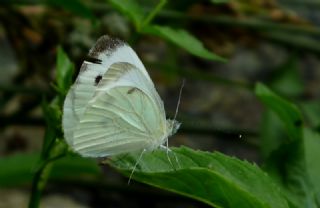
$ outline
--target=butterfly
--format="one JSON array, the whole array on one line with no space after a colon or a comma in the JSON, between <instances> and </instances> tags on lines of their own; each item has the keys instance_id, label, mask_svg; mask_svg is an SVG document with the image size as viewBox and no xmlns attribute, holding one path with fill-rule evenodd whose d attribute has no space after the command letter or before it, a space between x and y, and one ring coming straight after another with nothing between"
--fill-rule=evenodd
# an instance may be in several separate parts
<instances>
[{"instance_id":1,"label":"butterfly","mask_svg":"<svg viewBox=\"0 0 320 208\"><path fill-rule=\"evenodd\" d=\"M104 35L98 39L94 46L90 49L87 59L83 62L76 80L69 90L64 102L62 123L65 139L69 146L76 152L85 157L104 157L139 151L151 151L160 147L165 143L168 143L168 137L175 134L181 124L175 120L166 120L166 116L163 103L149 75L144 66L132 48L122 40Z\"/></svg>"}]
</instances>

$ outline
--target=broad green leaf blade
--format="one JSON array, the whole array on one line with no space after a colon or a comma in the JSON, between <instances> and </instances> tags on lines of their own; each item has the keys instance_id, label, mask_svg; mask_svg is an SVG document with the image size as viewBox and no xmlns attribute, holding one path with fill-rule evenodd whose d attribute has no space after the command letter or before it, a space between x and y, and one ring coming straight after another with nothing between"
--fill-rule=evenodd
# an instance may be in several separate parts
<instances>
[{"instance_id":1,"label":"broad green leaf blade","mask_svg":"<svg viewBox=\"0 0 320 208\"><path fill-rule=\"evenodd\" d=\"M302 134L302 129L301 129L303 122L302 117L299 110L298 109L295 105L282 98L273 92L267 87L264 85L260 83L258 83L255 88L255 93L262 102L269 108L276 113L285 125L286 127L287 132L289 136L292 140L301 140Z\"/></svg>"},{"instance_id":2,"label":"broad green leaf blade","mask_svg":"<svg viewBox=\"0 0 320 208\"><path fill-rule=\"evenodd\" d=\"M144 20L145 16L144 12L141 8L139 4L137 4L137 2L133 0L108 0L109 3L118 10L130 18L131 22L132 20L137 30L139 30L139 29L141 25Z\"/></svg>"},{"instance_id":3,"label":"broad green leaf blade","mask_svg":"<svg viewBox=\"0 0 320 208\"><path fill-rule=\"evenodd\" d=\"M146 153L142 156L132 177L138 181L190 197L216 207L244 207L242 208L252 207L256 208L263 207L288 207L287 203L279 189L267 175L256 166L244 161L239 160L219 153L213 153L197 151L184 147L182 148L174 148L169 153L172 163L169 162L167 155L165 151L157 151ZM136 162L140 154L134 155L120 156L113 159L112 165L128 176Z\"/></svg>"},{"instance_id":4,"label":"broad green leaf blade","mask_svg":"<svg viewBox=\"0 0 320 208\"><path fill-rule=\"evenodd\" d=\"M56 81L59 92L63 97L67 92L72 83L72 78L74 71L74 66L73 64L68 57L61 47L58 47L57 52L56 71Z\"/></svg>"},{"instance_id":5,"label":"broad green leaf blade","mask_svg":"<svg viewBox=\"0 0 320 208\"><path fill-rule=\"evenodd\" d=\"M34 173L37 168L38 163L40 158L40 154L36 153L31 154L19 154L6 157L0 158L0 187L14 186L18 186L27 184L31 183ZM72 179L73 181L78 180L85 180L94 178L98 178L102 177L102 173L100 169L97 165L95 161L77 156L73 156L69 155L59 160L55 161L49 179L61 180Z\"/></svg>"},{"instance_id":6,"label":"broad green leaf blade","mask_svg":"<svg viewBox=\"0 0 320 208\"><path fill-rule=\"evenodd\" d=\"M201 41L200 41L186 31L182 29L174 29L169 27L163 26L154 25L150 25L143 28L142 31L143 33L158 36L184 49L190 53L196 56L210 60L215 61L219 61L224 62L227 60L211 52L204 47Z\"/></svg>"}]
</instances>

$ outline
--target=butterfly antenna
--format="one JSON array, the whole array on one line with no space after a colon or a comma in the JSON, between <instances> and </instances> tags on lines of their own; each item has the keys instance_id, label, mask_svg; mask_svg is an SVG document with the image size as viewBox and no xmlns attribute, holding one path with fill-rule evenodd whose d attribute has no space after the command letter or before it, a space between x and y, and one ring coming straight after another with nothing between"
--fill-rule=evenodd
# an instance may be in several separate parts
<instances>
[{"instance_id":1,"label":"butterfly antenna","mask_svg":"<svg viewBox=\"0 0 320 208\"><path fill-rule=\"evenodd\" d=\"M177 116L179 107L180 105L181 97L183 88L185 84L185 79L183 79L181 87L180 86L179 96L176 109L174 119L175 120Z\"/></svg>"},{"instance_id":2,"label":"butterfly antenna","mask_svg":"<svg viewBox=\"0 0 320 208\"><path fill-rule=\"evenodd\" d=\"M134 166L129 178L128 182L128 186L130 184L131 180L131 179L136 168L141 159L143 154L146 150L144 148L140 155L137 161Z\"/></svg>"}]
</instances>

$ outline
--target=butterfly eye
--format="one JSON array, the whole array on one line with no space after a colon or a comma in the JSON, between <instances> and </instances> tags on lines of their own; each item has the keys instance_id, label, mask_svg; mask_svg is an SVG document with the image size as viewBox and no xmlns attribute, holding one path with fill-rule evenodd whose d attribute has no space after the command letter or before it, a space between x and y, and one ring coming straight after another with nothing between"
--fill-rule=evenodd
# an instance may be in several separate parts
<instances>
[{"instance_id":1,"label":"butterfly eye","mask_svg":"<svg viewBox=\"0 0 320 208\"><path fill-rule=\"evenodd\" d=\"M102 78L102 77L103 76L99 75L95 77L95 85L99 85L98 84Z\"/></svg>"}]
</instances>

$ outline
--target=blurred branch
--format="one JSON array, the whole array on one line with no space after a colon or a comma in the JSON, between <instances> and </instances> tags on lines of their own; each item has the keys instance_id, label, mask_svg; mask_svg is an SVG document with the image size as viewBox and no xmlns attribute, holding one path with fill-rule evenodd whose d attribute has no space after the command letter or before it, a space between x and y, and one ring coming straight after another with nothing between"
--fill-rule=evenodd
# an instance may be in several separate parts
<instances>
[{"instance_id":1,"label":"blurred branch","mask_svg":"<svg viewBox=\"0 0 320 208\"><path fill-rule=\"evenodd\" d=\"M157 18L161 18L176 19L190 22L191 21L208 23L212 23L225 26L238 26L251 29L268 31L272 30L276 30L288 32L293 33L298 33L310 35L320 35L320 28L310 25L297 25L285 23L276 23L271 21L260 19L257 17L248 17L242 18L238 17L228 16L200 15L202 16L196 15L188 14L181 12L167 9L163 9L157 14ZM110 11L114 9L106 4L96 3L87 4L94 10L103 11ZM144 7L145 12L149 12L153 9Z\"/></svg>"},{"instance_id":2,"label":"blurred branch","mask_svg":"<svg viewBox=\"0 0 320 208\"><path fill-rule=\"evenodd\" d=\"M1 85L0 83L0 91L13 93L26 94L40 95L51 94L51 92L42 89L38 87L39 88L33 87L20 86L8 85Z\"/></svg>"},{"instance_id":3,"label":"blurred branch","mask_svg":"<svg viewBox=\"0 0 320 208\"><path fill-rule=\"evenodd\" d=\"M281 5L293 6L298 7L308 7L312 9L319 9L316 7L320 7L320 2L317 0L303 0L305 1L297 0L282 0L280 4Z\"/></svg>"},{"instance_id":4,"label":"blurred branch","mask_svg":"<svg viewBox=\"0 0 320 208\"><path fill-rule=\"evenodd\" d=\"M254 84L246 82L247 81L242 81L227 79L207 73L202 72L198 70L189 68L190 69L179 69L178 68L177 73L187 78L191 78L196 80L200 80L207 81L215 83L229 86L238 87L250 90L254 90L253 89Z\"/></svg>"},{"instance_id":5,"label":"blurred branch","mask_svg":"<svg viewBox=\"0 0 320 208\"><path fill-rule=\"evenodd\" d=\"M238 87L249 90L253 90L254 84L245 81L235 80L228 79L221 77L208 73L203 72L197 69L190 68L172 67L166 64L162 64L158 63L155 64L151 63L146 63L149 67L147 68L152 68L156 67L156 68L169 70L173 73L178 74L185 78L189 78L195 80L199 80L212 82L218 84L226 85L229 86Z\"/></svg>"},{"instance_id":6,"label":"blurred branch","mask_svg":"<svg viewBox=\"0 0 320 208\"><path fill-rule=\"evenodd\" d=\"M283 45L310 51L315 53L320 54L320 42L314 39L308 38L304 36L300 35L293 35L288 33L272 32L273 33L269 32L267 33L263 33L262 36L265 37L265 38Z\"/></svg>"},{"instance_id":7,"label":"blurred branch","mask_svg":"<svg viewBox=\"0 0 320 208\"><path fill-rule=\"evenodd\" d=\"M0 116L0 126L3 127L11 125L15 125L32 126L45 126L45 122L43 118L31 117L22 116L18 115L13 115L15 116Z\"/></svg>"},{"instance_id":8,"label":"blurred branch","mask_svg":"<svg viewBox=\"0 0 320 208\"><path fill-rule=\"evenodd\" d=\"M275 30L284 31L292 33L298 33L312 35L320 35L320 28L310 25L297 25L285 23L277 23L260 19L252 17L241 18L237 17L237 18L229 16L218 16L206 15L198 16L190 15L183 13L175 11L164 10L159 13L159 17L177 19L206 22L207 23L213 23L222 25L227 26L239 26L252 29L263 30Z\"/></svg>"},{"instance_id":9,"label":"blurred branch","mask_svg":"<svg viewBox=\"0 0 320 208\"><path fill-rule=\"evenodd\" d=\"M150 11L148 15L142 23L141 28L148 25L153 20L156 15L160 12L167 2L167 0L160 0L160 1L155 8Z\"/></svg>"},{"instance_id":10,"label":"blurred branch","mask_svg":"<svg viewBox=\"0 0 320 208\"><path fill-rule=\"evenodd\" d=\"M251 130L236 129L234 128L231 129L211 127L207 126L201 126L195 127L194 125L186 123L183 123L178 133L196 134L199 135L207 135L216 136L218 140L219 139L228 140L237 142L240 140L244 140L241 138L245 138L245 142L241 143L242 145L246 146L250 146L255 148L259 148L259 144L257 138L259 135L257 131Z\"/></svg>"},{"instance_id":11,"label":"blurred branch","mask_svg":"<svg viewBox=\"0 0 320 208\"><path fill-rule=\"evenodd\" d=\"M195 15L167 9L163 9L158 12L156 18L168 19L168 21L176 20L188 22L192 21L196 23L200 22L214 25L211 26L221 26L233 28L236 27L244 28L268 33L273 32L271 33L277 32L277 35L262 34L262 37L290 46L319 53L320 48L315 46L320 45L320 41L311 38L312 36L317 38L320 34L320 28L312 25L312 23L308 24L300 24L278 23L271 20L261 18L256 16L246 17L242 17L219 15L216 16L208 14L200 15ZM101 12L114 11L113 7L106 3L87 2L86 4L91 10ZM42 2L38 0L34 0L22 1L17 0L13 1L9 1L14 4L39 4ZM319 3L316 1L308 1L302 3L304 4L317 6ZM152 12L154 8L143 7L146 13ZM298 4L301 2L295 1L291 2L287 1L287 4ZM306 35L311 36L302 38L297 35ZM285 36L289 37L288 40ZM284 34L280 34L281 31Z\"/></svg>"},{"instance_id":12,"label":"blurred branch","mask_svg":"<svg viewBox=\"0 0 320 208\"><path fill-rule=\"evenodd\" d=\"M242 18L229 16L197 15L186 14L186 13L166 9L162 9L157 15L157 18L161 18L180 19L187 21L191 21L213 23L228 26L239 26L252 29L263 30L275 30L284 31L292 33L298 33L312 35L320 35L320 28L310 25L297 25L285 23L277 23L266 20L259 19L258 17L250 17ZM115 9L106 3L87 2L89 3L85 4L90 8L95 11L102 11L100 12L112 11ZM284 4L293 5L309 6L313 7L314 6L319 7L320 3L317 1L303 1L303 2L294 0L296 1L288 1L283 2ZM39 4L43 1L37 0L16 0L10 1L8 0L3 3L12 4ZM144 7L143 9L147 12L153 11L153 8Z\"/></svg>"},{"instance_id":13,"label":"blurred branch","mask_svg":"<svg viewBox=\"0 0 320 208\"><path fill-rule=\"evenodd\" d=\"M219 127L212 126L209 121L195 121L192 123L183 121L183 116L178 116L182 118L183 124L178 133L189 133L201 135L217 136L217 138L221 138L234 140L238 140L240 135L245 138L252 137L258 137L258 132L254 130L250 129L223 128ZM0 126L4 127L6 126L13 125L36 126L45 126L45 122L43 118L32 117L10 116L0 116ZM252 146L257 146L256 140L246 142ZM194 123L198 123L195 127Z\"/></svg>"},{"instance_id":14,"label":"blurred branch","mask_svg":"<svg viewBox=\"0 0 320 208\"><path fill-rule=\"evenodd\" d=\"M211 26L222 26L232 28L237 27L249 29L257 31L262 32L261 36L272 41L282 44L300 49L307 50L312 52L319 53L320 51L320 41L312 38L313 37L317 38L320 34L320 28L315 26L311 23L307 24L279 23L271 21L273 20L263 19L255 16L249 17L220 16L208 15L194 15L172 10L163 9L158 13L157 18L167 19L172 22L172 20L176 20L188 22L192 21L196 23L200 22L210 24L214 24ZM95 10L96 9L101 10L114 10L106 4L90 4L90 7ZM315 1L311 1L306 3L309 5L320 6L320 3ZM149 8L144 8L144 9L147 12L152 10ZM293 4L298 3L297 1L294 1ZM303 35L307 35L307 37L302 37ZM275 33L277 34L270 34Z\"/></svg>"},{"instance_id":15,"label":"blurred branch","mask_svg":"<svg viewBox=\"0 0 320 208\"><path fill-rule=\"evenodd\" d=\"M0 4L5 4L10 5L15 4L26 5L30 5L39 4L43 2L40 0L2 0Z\"/></svg>"}]
</instances>

